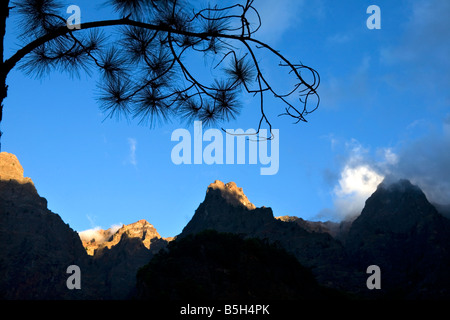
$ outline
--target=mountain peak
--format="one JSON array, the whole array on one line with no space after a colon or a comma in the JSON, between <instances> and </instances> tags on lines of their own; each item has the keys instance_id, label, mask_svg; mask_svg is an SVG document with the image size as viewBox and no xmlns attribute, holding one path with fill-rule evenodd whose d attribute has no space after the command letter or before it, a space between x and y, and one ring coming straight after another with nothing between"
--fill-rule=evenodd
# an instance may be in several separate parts
<instances>
[{"instance_id":1,"label":"mountain peak","mask_svg":"<svg viewBox=\"0 0 450 320\"><path fill-rule=\"evenodd\" d=\"M0 152L0 180L15 180L21 184L28 183L34 184L30 178L24 177L24 170L16 156L13 154L5 152Z\"/></svg>"},{"instance_id":2,"label":"mountain peak","mask_svg":"<svg viewBox=\"0 0 450 320\"><path fill-rule=\"evenodd\" d=\"M250 202L244 193L242 188L237 187L236 182L229 182L225 184L221 180L216 180L209 185L207 191L207 195L213 193L218 192L226 201L228 203L234 206L243 206L250 210L256 209L256 206Z\"/></svg>"},{"instance_id":3,"label":"mountain peak","mask_svg":"<svg viewBox=\"0 0 450 320\"><path fill-rule=\"evenodd\" d=\"M18 203L21 207L33 204L34 205L38 205L44 209L47 209L47 199L40 197L31 178L24 177L24 171L17 157L13 154L5 152L0 152L0 200L7 201L14 199L19 201Z\"/></svg>"},{"instance_id":4,"label":"mountain peak","mask_svg":"<svg viewBox=\"0 0 450 320\"><path fill-rule=\"evenodd\" d=\"M125 232L129 237L134 238L139 238L143 240L144 244L148 249L151 239L156 238L162 238L152 224L150 224L146 219L142 219L134 223L128 225L124 225L118 230L116 234L120 237Z\"/></svg>"},{"instance_id":5,"label":"mountain peak","mask_svg":"<svg viewBox=\"0 0 450 320\"><path fill-rule=\"evenodd\" d=\"M407 192L422 192L422 190L417 186L413 184L407 179L395 179L390 177L386 177L379 185L378 188L393 192L398 192L402 193Z\"/></svg>"},{"instance_id":6,"label":"mountain peak","mask_svg":"<svg viewBox=\"0 0 450 320\"><path fill-rule=\"evenodd\" d=\"M378 203L388 211L397 211L401 208L403 208L407 211L417 212L414 207L432 206L419 186L412 184L408 179L402 179L394 180L389 178L384 180L379 185L376 190L366 202L366 205L373 202Z\"/></svg>"},{"instance_id":7,"label":"mountain peak","mask_svg":"<svg viewBox=\"0 0 450 320\"><path fill-rule=\"evenodd\" d=\"M151 243L156 239L161 239L161 237L154 226L144 219L139 220L139 221L126 225L125 224L119 227L113 227L106 230L98 229L93 229L80 232L79 235L88 254L93 255L96 250L100 248L111 248L119 243L124 235L129 238L136 238L141 240L144 246L148 249L150 249Z\"/></svg>"},{"instance_id":8,"label":"mountain peak","mask_svg":"<svg viewBox=\"0 0 450 320\"><path fill-rule=\"evenodd\" d=\"M194 234L204 230L211 229L221 232L250 233L250 230L255 230L267 223L271 223L274 219L271 208L262 207L258 208L250 202L243 192L242 188L237 187L236 183L230 182L224 184L222 181L216 180L208 186L204 201L200 204L192 218L179 236L183 237L189 234Z\"/></svg>"},{"instance_id":9,"label":"mountain peak","mask_svg":"<svg viewBox=\"0 0 450 320\"><path fill-rule=\"evenodd\" d=\"M384 181L378 186L376 191L368 198L360 216L352 223L352 229L358 229L358 233L362 234L360 229L363 225L365 230L384 230L396 233L403 233L407 232L423 221L437 214L436 209L430 204L422 190L418 186L414 185L408 180L404 179L396 180L389 179Z\"/></svg>"}]
</instances>

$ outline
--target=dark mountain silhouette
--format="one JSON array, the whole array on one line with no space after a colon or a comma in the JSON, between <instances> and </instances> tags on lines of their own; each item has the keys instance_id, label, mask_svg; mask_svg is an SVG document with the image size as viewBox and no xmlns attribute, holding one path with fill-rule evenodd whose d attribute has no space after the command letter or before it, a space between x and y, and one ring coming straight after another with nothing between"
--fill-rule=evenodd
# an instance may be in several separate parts
<instances>
[{"instance_id":1,"label":"dark mountain silhouette","mask_svg":"<svg viewBox=\"0 0 450 320\"><path fill-rule=\"evenodd\" d=\"M400 180L391 184L385 182L379 185L375 193L367 200L361 215L352 222L332 223L306 221L300 218L286 216L274 218L270 208L256 208L248 202L247 198L242 202L242 189L236 187L234 183L224 184L218 181L209 186L205 199L199 206L191 220L184 229L180 237L210 229L264 239L277 244L296 256L301 264L311 269L320 284L353 293L366 298L449 298L450 278L448 272L450 265L450 221L436 211L434 206L429 203L422 191L407 180ZM368 290L366 283L367 276L366 270L369 265L378 265L383 273L383 290Z\"/></svg>"},{"instance_id":2,"label":"dark mountain silhouette","mask_svg":"<svg viewBox=\"0 0 450 320\"><path fill-rule=\"evenodd\" d=\"M114 233L113 233L108 241L103 242L95 252L93 256L94 273L103 283L100 285L108 289L103 295L105 298L124 299L130 298L134 293L136 278L136 273L140 267L148 263L159 250L167 246L167 241L161 238L161 237L153 226L145 220L140 220L136 222L128 225L124 225Z\"/></svg>"},{"instance_id":3,"label":"dark mountain silhouette","mask_svg":"<svg viewBox=\"0 0 450 320\"><path fill-rule=\"evenodd\" d=\"M47 201L39 196L31 179L23 177L23 169L14 155L2 152L0 158L0 297L8 299L57 299L64 298L69 299L76 298L81 295L85 299L84 292L68 290L66 286L67 275L66 271L68 266L75 264L85 270L88 263L85 251L76 232L63 222L61 218L47 209Z\"/></svg>"},{"instance_id":4,"label":"dark mountain silhouette","mask_svg":"<svg viewBox=\"0 0 450 320\"><path fill-rule=\"evenodd\" d=\"M391 184L381 183L373 195L368 198L360 216L353 222L346 239L345 247L352 264L360 268L373 264L378 265L383 273L383 292L387 297L418 298L450 298L450 277L447 273L450 269L450 221L437 212L434 206L430 204L421 189L413 185L407 180L400 180Z\"/></svg>"},{"instance_id":5,"label":"dark mountain silhouette","mask_svg":"<svg viewBox=\"0 0 450 320\"><path fill-rule=\"evenodd\" d=\"M167 297L185 297L186 292L193 292L198 297L223 298L304 298L350 297L354 298L449 299L450 277L447 272L450 266L450 221L437 211L418 187L403 179L391 184L383 182L367 201L361 214L352 222L333 223L308 221L297 217L284 216L275 218L271 208L255 207L236 184L217 181L208 186L204 201L200 204L191 220L174 240L161 238L155 228L144 220L113 230L97 230L99 237L80 239L79 235L47 208L47 201L38 194L31 179L23 177L23 170L15 156L4 152L0 156L0 275L0 299L115 299ZM82 273L82 290L68 290L66 268L73 264L78 265ZM369 265L378 265L381 270L381 290L369 290L366 285L367 276L366 270ZM143 267L140 271L136 288L136 272ZM347 294L337 294L336 290Z\"/></svg>"},{"instance_id":6,"label":"dark mountain silhouette","mask_svg":"<svg viewBox=\"0 0 450 320\"><path fill-rule=\"evenodd\" d=\"M449 219L450 219L450 204L445 205L441 204L433 203L433 205L440 214Z\"/></svg>"},{"instance_id":7,"label":"dark mountain silhouette","mask_svg":"<svg viewBox=\"0 0 450 320\"><path fill-rule=\"evenodd\" d=\"M280 216L275 218L285 222L292 222L297 224L303 229L309 232L320 233L326 233L330 234L334 238L340 240L345 238L349 230L354 219L341 221L342 222L324 221L326 222L318 221L311 221L305 220L299 217L293 216Z\"/></svg>"},{"instance_id":8,"label":"dark mountain silhouette","mask_svg":"<svg viewBox=\"0 0 450 320\"><path fill-rule=\"evenodd\" d=\"M275 219L271 208L262 207L257 209L243 194L242 189L237 187L233 182L224 184L218 180L208 186L204 201L200 204L192 218L179 236L180 238L206 230L211 229L221 232L235 233L250 238L256 238L267 240L271 243L276 243L296 257L301 264L311 269L321 283L331 287L341 288L341 274L349 271L345 263L345 253L342 244L331 236L328 231L323 228L320 233L305 227L294 219Z\"/></svg>"},{"instance_id":9,"label":"dark mountain silhouette","mask_svg":"<svg viewBox=\"0 0 450 320\"><path fill-rule=\"evenodd\" d=\"M167 242L161 238L154 228L144 219L133 224L124 226L111 236L112 245L101 247L93 257L88 255L78 234L62 221L59 215L48 210L46 199L39 196L31 179L23 177L23 169L16 157L12 154L1 152L0 158L0 298L7 299L120 299L129 298L135 287L135 278L138 268L147 263L158 250L165 246ZM66 285L66 280L70 275L66 271L69 265L78 265L81 271L81 290L69 290Z\"/></svg>"},{"instance_id":10,"label":"dark mountain silhouette","mask_svg":"<svg viewBox=\"0 0 450 320\"><path fill-rule=\"evenodd\" d=\"M335 299L345 297L336 291L322 287L318 284L310 270L302 266L294 256L289 254L284 250L275 246L254 238L245 240L239 235L228 233L219 233L213 230L208 230L192 235L188 235L170 243L167 251L163 251L156 255L146 266L139 270L137 277L137 298L155 300L175 299L194 300L253 299L291 300L298 299Z\"/></svg>"}]
</instances>

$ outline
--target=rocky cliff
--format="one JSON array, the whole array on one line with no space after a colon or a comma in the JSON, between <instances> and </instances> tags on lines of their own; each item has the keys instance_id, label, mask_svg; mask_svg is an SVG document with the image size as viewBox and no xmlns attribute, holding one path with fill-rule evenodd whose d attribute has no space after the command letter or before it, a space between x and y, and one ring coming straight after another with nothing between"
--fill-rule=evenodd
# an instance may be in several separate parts
<instances>
[{"instance_id":1,"label":"rocky cliff","mask_svg":"<svg viewBox=\"0 0 450 320\"><path fill-rule=\"evenodd\" d=\"M46 200L39 196L31 179L23 176L23 169L15 155L3 152L0 155L0 272L0 297L8 299L68 299L87 298L86 290L81 292L67 289L66 284L67 276L66 271L68 266L75 264L85 269L89 266L86 254L77 233L61 220L60 216L48 210Z\"/></svg>"},{"instance_id":2,"label":"rocky cliff","mask_svg":"<svg viewBox=\"0 0 450 320\"><path fill-rule=\"evenodd\" d=\"M146 248L152 251L158 251L157 247L158 247L157 243L161 240L168 241L172 239L162 239L154 226L144 219L142 219L134 223L126 225L123 225L119 228L110 228L106 230L99 229L82 232L79 233L81 239L84 247L89 255L99 257L105 249L110 249L119 243L124 235L129 238L134 238L139 239Z\"/></svg>"},{"instance_id":3,"label":"rocky cliff","mask_svg":"<svg viewBox=\"0 0 450 320\"><path fill-rule=\"evenodd\" d=\"M340 287L340 273L346 272L343 266L344 258L343 246L327 232L315 232L296 222L287 218L281 219L276 219L273 214L272 209L264 207L257 208L247 199L242 190L232 182L225 184L217 180L208 186L204 201L200 204L192 218L179 236L180 238L206 230L210 229L218 231L239 234L247 238L257 238L267 240L271 243L277 243L289 252L295 255L301 264L311 269L321 283L335 287Z\"/></svg>"},{"instance_id":4,"label":"rocky cliff","mask_svg":"<svg viewBox=\"0 0 450 320\"><path fill-rule=\"evenodd\" d=\"M108 238L103 241L97 242L92 240L86 245L86 249L95 247L92 259L96 273L100 282L100 286L106 288L103 297L110 299L126 299L132 297L135 287L137 270L146 264L152 259L153 255L163 248L167 246L168 241L162 238L154 227L147 220L140 220L136 222L128 225L124 225L115 232Z\"/></svg>"},{"instance_id":5,"label":"rocky cliff","mask_svg":"<svg viewBox=\"0 0 450 320\"><path fill-rule=\"evenodd\" d=\"M305 220L299 217L293 216L280 216L275 218L285 222L296 223L302 228L310 232L326 233L330 234L333 238L338 239L345 239L348 232L353 221L353 219L341 221L342 222L324 221L326 222L318 221L311 221Z\"/></svg>"},{"instance_id":6,"label":"rocky cliff","mask_svg":"<svg viewBox=\"0 0 450 320\"><path fill-rule=\"evenodd\" d=\"M208 186L206 193L205 199L197 209L193 217L185 227L179 236L182 237L188 234L194 234L207 229L214 229L221 232L246 233L258 231L273 220L273 214L271 208L256 208L247 198L243 193L242 188L238 188L234 182L225 184L217 180Z\"/></svg>"},{"instance_id":7,"label":"rocky cliff","mask_svg":"<svg viewBox=\"0 0 450 320\"><path fill-rule=\"evenodd\" d=\"M450 277L448 273L450 266L450 221L436 211L434 206L430 204L421 189L406 180L400 180L390 184L381 183L373 194L368 198L360 216L354 221L348 233L345 244L346 252L352 264L360 268L373 264L378 265L383 273L383 290L386 297L429 298L450 298Z\"/></svg>"},{"instance_id":8,"label":"rocky cliff","mask_svg":"<svg viewBox=\"0 0 450 320\"><path fill-rule=\"evenodd\" d=\"M257 208L249 203L243 192L232 183L223 184L217 181L209 186L205 198L181 234L180 238L209 229L239 234L247 238L256 237L279 245L289 252L295 255L301 264L311 269L320 284L353 293L364 298L450 298L450 277L447 273L450 266L450 221L439 213L428 201L420 188L411 184L408 180L402 180L389 184L385 182L379 185L376 191L368 200L360 216L352 222L348 221L340 223L306 221L300 218L286 216L274 218L271 208ZM367 277L366 270L369 265L378 265L383 273L383 290L369 291L366 284Z\"/></svg>"},{"instance_id":9,"label":"rocky cliff","mask_svg":"<svg viewBox=\"0 0 450 320\"><path fill-rule=\"evenodd\" d=\"M122 299L130 297L135 287L135 278L138 268L148 263L152 256L167 244L166 240L162 239L154 227L145 220L123 226L114 232L98 230L104 236L102 241L84 241L84 246L78 234L62 221L60 216L48 210L46 199L39 196L32 180L23 176L23 169L15 155L3 152L0 155L0 275L0 298L7 299ZM69 276L66 272L69 265L78 265L81 271L81 290L68 290L66 283ZM96 254L92 257L86 253L95 249Z\"/></svg>"}]
</instances>

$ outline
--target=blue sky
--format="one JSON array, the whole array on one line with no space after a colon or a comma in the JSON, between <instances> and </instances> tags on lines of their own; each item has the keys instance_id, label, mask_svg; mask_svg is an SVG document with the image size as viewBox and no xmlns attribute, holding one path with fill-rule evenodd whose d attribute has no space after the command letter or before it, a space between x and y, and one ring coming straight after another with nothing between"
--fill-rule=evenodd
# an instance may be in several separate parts
<instances>
[{"instance_id":1,"label":"blue sky","mask_svg":"<svg viewBox=\"0 0 450 320\"><path fill-rule=\"evenodd\" d=\"M95 99L97 75L75 78L55 72L42 79L31 79L16 69L8 75L9 92L4 107L2 150L16 154L25 171L25 175L32 178L41 196L47 198L49 209L57 213L74 229L78 231L147 219L165 237L179 234L204 198L207 186L215 180L235 181L255 205L272 207L275 216L294 215L305 219L338 220L358 212L381 179L387 175L409 178L423 188L430 200L450 204L450 22L450 2L445 0L389 1L339 1L323 0L307 1L281 0L277 1L259 0L254 2L261 15L263 27L254 35L278 50L291 61L303 63L316 69L321 77L319 109L308 116L308 123L293 124L290 118L276 116L281 108L273 98L266 101L273 127L279 130L279 171L274 175L260 175L261 164L174 165L171 160L171 150L177 143L170 140L172 132L179 128L194 129L176 120L150 129L133 121L106 120ZM242 96L244 107L238 119L222 124L223 128L236 129L257 128L259 117L257 98ZM82 23L108 15L91 1L75 1L66 4L77 4L81 9ZM381 8L381 30L369 30L365 24L370 15L365 11L373 3ZM6 58L19 45L11 18L7 27ZM277 77L275 67L267 67L267 73ZM282 86L284 78L275 78Z\"/></svg>"}]
</instances>

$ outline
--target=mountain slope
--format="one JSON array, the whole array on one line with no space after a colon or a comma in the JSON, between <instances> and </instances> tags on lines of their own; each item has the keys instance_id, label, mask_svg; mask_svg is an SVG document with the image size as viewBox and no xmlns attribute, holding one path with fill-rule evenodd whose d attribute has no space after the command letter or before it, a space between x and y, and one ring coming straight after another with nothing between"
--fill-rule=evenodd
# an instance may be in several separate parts
<instances>
[{"instance_id":1,"label":"mountain slope","mask_svg":"<svg viewBox=\"0 0 450 320\"><path fill-rule=\"evenodd\" d=\"M341 287L341 274L347 272L343 265L344 259L344 252L341 243L333 238L329 233L311 232L294 221L284 221L274 218L271 208L262 207L258 208L251 204L241 189L232 182L226 184L217 180L208 186L204 201L200 204L192 218L180 234L179 238L198 233L205 230L213 230L244 235L248 238L266 239L272 243L277 243L286 250L294 255L302 265L311 268L320 283L335 287Z\"/></svg>"},{"instance_id":2,"label":"mountain slope","mask_svg":"<svg viewBox=\"0 0 450 320\"><path fill-rule=\"evenodd\" d=\"M60 216L48 210L46 199L39 196L31 179L23 176L23 169L16 156L2 151L0 158L0 298L7 299L124 299L129 297L135 287L135 278L138 268L148 263L152 256L167 244L166 240L162 239L154 227L145 220L123 226L115 232L102 232L105 237L112 238L100 243L93 243L89 240L83 244L78 234L62 221ZM66 283L69 276L66 272L69 265L76 265L80 267L81 275L81 290L68 290ZM98 250L93 258L86 252L94 247Z\"/></svg>"},{"instance_id":3,"label":"mountain slope","mask_svg":"<svg viewBox=\"0 0 450 320\"><path fill-rule=\"evenodd\" d=\"M127 299L131 297L134 291L136 282L136 274L139 268L148 263L159 250L166 247L168 242L160 237L159 233L150 223L145 220L141 220L128 225L124 225L113 234L108 241L101 243L95 251L93 258L93 263L105 289L104 297L110 299Z\"/></svg>"},{"instance_id":4,"label":"mountain slope","mask_svg":"<svg viewBox=\"0 0 450 320\"><path fill-rule=\"evenodd\" d=\"M87 255L76 232L63 222L60 216L47 209L47 201L38 194L31 179L23 177L23 169L15 156L3 151L0 155L0 272L0 297L7 299L68 299L87 298L86 291L68 290L66 286L67 276L66 271L68 266L74 264L86 271L88 264Z\"/></svg>"},{"instance_id":5,"label":"mountain slope","mask_svg":"<svg viewBox=\"0 0 450 320\"><path fill-rule=\"evenodd\" d=\"M373 264L377 265L382 269L384 294L388 296L418 298L437 298L450 297L450 279L448 272L450 265L450 221L438 213L434 207L428 201L422 191L407 180L401 180L392 184L382 183L367 201L362 213L353 223L347 236L345 245L347 253L354 265L363 268Z\"/></svg>"},{"instance_id":6,"label":"mountain slope","mask_svg":"<svg viewBox=\"0 0 450 320\"><path fill-rule=\"evenodd\" d=\"M210 230L177 239L170 244L167 251L157 254L149 264L139 270L137 277L138 288L136 298L151 300L184 299L189 301L202 300L247 299L268 299L285 300L308 299L335 299L344 297L335 291L319 286L310 271L301 265L296 258L281 249L257 239L243 239L238 235Z\"/></svg>"},{"instance_id":7,"label":"mountain slope","mask_svg":"<svg viewBox=\"0 0 450 320\"><path fill-rule=\"evenodd\" d=\"M295 255L301 264L311 269L319 283L338 289L355 293L366 298L386 297L417 298L449 298L450 278L448 272L450 265L450 221L437 212L434 206L430 204L421 190L405 179L392 184L382 183L368 200L360 216L352 222L337 224L316 223L293 217L279 217L275 219L270 208L257 208L250 204L240 188L233 183L224 184L218 181L209 186L204 201L200 204L191 220L183 230L180 238L209 229L243 235L248 238L254 237L267 240L272 243L277 243L286 250ZM369 265L377 265L381 268L383 283L382 290L368 290L366 283L367 277L366 270Z\"/></svg>"},{"instance_id":8,"label":"mountain slope","mask_svg":"<svg viewBox=\"0 0 450 320\"><path fill-rule=\"evenodd\" d=\"M191 220L166 251L169 239L162 239L154 227L144 219L115 230L95 230L101 237L80 239L79 235L47 208L47 201L39 195L31 179L23 176L23 169L15 156L7 153L0 153L0 275L0 298L9 299L127 299L134 295L136 271L150 261L150 270L161 272L161 277L150 276L157 287L150 289L147 275L142 274L138 297L154 297L155 292L177 297L193 290L200 296L231 297L267 297L274 293L280 297L302 297L311 293L322 295L324 286L352 293L364 298L450 299L450 221L438 212L418 187L404 179L391 184L383 182L366 202L361 214L351 223L312 222L289 216L275 218L271 208L254 206L236 184L217 181L208 186L204 201L200 204ZM68 290L66 268L73 263L81 268L82 290ZM381 270L381 290L369 290L366 286L366 270L369 265L378 265ZM295 257L299 263L294 263L287 257L285 270L280 264L288 255L284 250ZM259 283L266 278L270 283L265 287ZM171 264L174 260L184 262L175 266ZM173 267L179 271L174 274L167 267ZM194 286L186 289L186 282ZM307 287L299 286L303 280ZM316 280L310 281L311 274ZM156 253L159 258L153 260Z\"/></svg>"},{"instance_id":9,"label":"mountain slope","mask_svg":"<svg viewBox=\"0 0 450 320\"><path fill-rule=\"evenodd\" d=\"M157 244L160 239L167 241L166 239L162 239L154 226L144 219L142 219L136 222L126 225L122 225L121 227L111 228L106 230L98 229L84 231L79 233L79 235L85 248L89 255L98 257L105 248L110 249L121 241L123 235L126 234L128 238L138 238L147 249L154 251L159 251L159 247Z\"/></svg>"}]
</instances>

